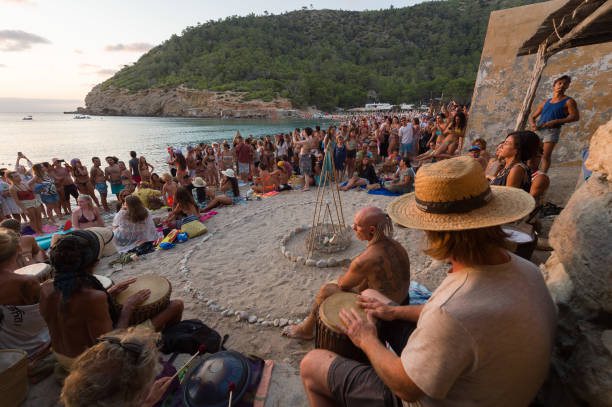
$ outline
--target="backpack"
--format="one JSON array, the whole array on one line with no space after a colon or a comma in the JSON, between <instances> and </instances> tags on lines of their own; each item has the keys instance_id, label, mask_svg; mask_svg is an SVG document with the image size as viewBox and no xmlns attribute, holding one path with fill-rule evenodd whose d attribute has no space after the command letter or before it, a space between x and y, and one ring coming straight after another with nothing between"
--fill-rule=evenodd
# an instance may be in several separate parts
<instances>
[{"instance_id":1,"label":"backpack","mask_svg":"<svg viewBox=\"0 0 612 407\"><path fill-rule=\"evenodd\" d=\"M182 321L164 330L162 334L162 344L161 351L166 354L175 353L185 353L192 354L196 353L201 345L206 345L206 353L215 353L221 350L225 350L224 344L228 337L228 334L222 337L218 332L204 324L203 322L197 319L191 319Z\"/></svg>"}]
</instances>

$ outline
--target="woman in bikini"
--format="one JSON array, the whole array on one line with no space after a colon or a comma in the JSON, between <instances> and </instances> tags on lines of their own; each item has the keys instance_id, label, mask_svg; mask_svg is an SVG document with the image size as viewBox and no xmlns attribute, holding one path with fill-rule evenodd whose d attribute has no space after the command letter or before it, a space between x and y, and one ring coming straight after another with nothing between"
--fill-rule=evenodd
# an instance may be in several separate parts
<instances>
[{"instance_id":1,"label":"woman in bikini","mask_svg":"<svg viewBox=\"0 0 612 407\"><path fill-rule=\"evenodd\" d=\"M93 205L92 198L86 194L80 194L77 200L78 208L72 212L72 222L74 230L80 230L92 227L104 227L104 223L101 216L99 209Z\"/></svg>"},{"instance_id":2,"label":"woman in bikini","mask_svg":"<svg viewBox=\"0 0 612 407\"><path fill-rule=\"evenodd\" d=\"M353 177L355 170L355 165L358 145L357 140L356 129L352 126L349 131L348 138L346 142L346 161L347 175L349 180Z\"/></svg>"},{"instance_id":3,"label":"woman in bikini","mask_svg":"<svg viewBox=\"0 0 612 407\"><path fill-rule=\"evenodd\" d=\"M165 219L166 225L180 229L182 225L190 222L194 220L199 220L200 212L191 192L185 187L179 187L176 192L175 198L174 202L175 206Z\"/></svg>"},{"instance_id":4,"label":"woman in bikini","mask_svg":"<svg viewBox=\"0 0 612 407\"><path fill-rule=\"evenodd\" d=\"M207 147L206 151L206 155L203 161L206 169L205 173L205 177L206 183L210 186L215 186L219 184L218 173L218 169L216 166L216 161L214 151L212 147Z\"/></svg>"},{"instance_id":5,"label":"woman in bikini","mask_svg":"<svg viewBox=\"0 0 612 407\"><path fill-rule=\"evenodd\" d=\"M221 172L222 176L221 184L219 190L224 195L218 195L213 198L205 208L199 212L206 212L221 205L232 205L240 201L240 192L237 180L233 169L229 169Z\"/></svg>"},{"instance_id":6,"label":"woman in bikini","mask_svg":"<svg viewBox=\"0 0 612 407\"><path fill-rule=\"evenodd\" d=\"M177 167L176 178L179 185L183 186L187 186L190 182L190 178L187 172L187 165L185 157L182 154L178 153L176 155L175 162Z\"/></svg>"},{"instance_id":7,"label":"woman in bikini","mask_svg":"<svg viewBox=\"0 0 612 407\"><path fill-rule=\"evenodd\" d=\"M90 181L89 173L86 167L82 165L81 161L75 157L71 162L72 173L79 193L88 195L92 198L96 205L96 206L100 207L100 203L94 193L94 189L93 185Z\"/></svg>"},{"instance_id":8,"label":"woman in bikini","mask_svg":"<svg viewBox=\"0 0 612 407\"><path fill-rule=\"evenodd\" d=\"M531 171L526 162L537 154L540 141L539 137L531 131L516 131L508 135L504 141L501 153L501 157L505 159L505 165L491 183L491 185L517 187L524 190L529 194L531 187Z\"/></svg>"},{"instance_id":9,"label":"woman in bikini","mask_svg":"<svg viewBox=\"0 0 612 407\"><path fill-rule=\"evenodd\" d=\"M134 182L131 175L131 171L130 170L126 168L125 164L123 161L119 161L118 164L120 172L120 176L121 182L125 189L129 191L129 192L133 192L135 188L134 187Z\"/></svg>"},{"instance_id":10,"label":"woman in bikini","mask_svg":"<svg viewBox=\"0 0 612 407\"><path fill-rule=\"evenodd\" d=\"M7 178L11 185L9 189L10 195L24 214L26 214L30 222L30 225L36 234L43 234L42 225L42 203L38 196L35 195L32 188L27 184L23 183L21 176L15 171L7 173Z\"/></svg>"},{"instance_id":11,"label":"woman in bikini","mask_svg":"<svg viewBox=\"0 0 612 407\"><path fill-rule=\"evenodd\" d=\"M263 194L265 193L274 191L279 189L280 180L270 172L268 170L264 162L260 162L259 167L259 176L255 178L255 182L252 188L254 192Z\"/></svg>"},{"instance_id":12,"label":"woman in bikini","mask_svg":"<svg viewBox=\"0 0 612 407\"><path fill-rule=\"evenodd\" d=\"M443 131L444 141L433 151L429 151L417 157L417 160L425 160L434 159L438 160L451 158L455 157L456 153L460 151L459 146L462 142L467 125L467 121L464 114L461 112L457 112L454 117L452 123Z\"/></svg>"},{"instance_id":13,"label":"woman in bikini","mask_svg":"<svg viewBox=\"0 0 612 407\"><path fill-rule=\"evenodd\" d=\"M140 156L138 162L138 168L141 179L141 181L146 182L151 182L151 175L154 170L154 167L145 160L147 159L143 156Z\"/></svg>"}]
</instances>

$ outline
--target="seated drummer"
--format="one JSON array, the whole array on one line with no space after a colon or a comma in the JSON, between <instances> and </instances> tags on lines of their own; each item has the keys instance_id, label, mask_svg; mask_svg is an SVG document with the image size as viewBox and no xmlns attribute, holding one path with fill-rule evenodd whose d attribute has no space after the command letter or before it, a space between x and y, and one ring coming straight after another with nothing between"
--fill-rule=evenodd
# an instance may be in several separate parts
<instances>
[{"instance_id":1,"label":"seated drummer","mask_svg":"<svg viewBox=\"0 0 612 407\"><path fill-rule=\"evenodd\" d=\"M104 248L94 232L84 230L71 232L60 239L51 249L51 263L55 269L55 278L46 282L41 286L40 303L40 311L49 328L53 347L59 363L68 372L73 360L88 348L94 345L97 337L116 328L127 328L133 309L149 297L150 290L141 290L129 297L123 305L121 312L117 312L113 297L127 288L135 279L126 280L105 290L99 281L92 275ZM165 327L178 323L181 319L184 304L179 300L173 300L166 309L150 320L150 327L160 332Z\"/></svg>"},{"instance_id":2,"label":"seated drummer","mask_svg":"<svg viewBox=\"0 0 612 407\"><path fill-rule=\"evenodd\" d=\"M38 245L35 238L32 236L20 236L20 233L21 226L20 222L14 219L6 219L0 223L0 227L14 231L20 238L19 248L15 265L15 269L21 268L32 264L44 262L48 260L47 254Z\"/></svg>"},{"instance_id":3,"label":"seated drummer","mask_svg":"<svg viewBox=\"0 0 612 407\"><path fill-rule=\"evenodd\" d=\"M438 260L452 262L452 270L424 306L390 306L380 301L362 296L360 304L369 316L366 321L353 312L341 311L340 316L346 325L344 331L367 356L372 365L361 364L321 349L310 351L301 362L300 372L311 406L461 406L528 406L548 374L556 324L556 311L540 270L533 264L505 250L506 236L500 225L520 219L533 210L534 202L530 195L518 188L489 186L481 165L470 157L464 156L422 166L416 176L416 192L394 199L387 210L393 220L404 226L425 231L428 243L425 253ZM395 349L401 356L389 350L379 340L371 316L385 320L396 319L418 322L404 349Z\"/></svg>"},{"instance_id":4,"label":"seated drummer","mask_svg":"<svg viewBox=\"0 0 612 407\"><path fill-rule=\"evenodd\" d=\"M317 311L321 303L332 294L342 291L352 291L358 293L367 289L375 289L387 296L390 300L400 304L408 303L408 293L410 282L410 267L408 254L401 244L392 238L393 232L393 226L389 217L380 209L376 207L366 207L357 212L354 218L353 229L357 238L368 242L366 250L351 262L349 269L339 278L337 283L327 283L322 286L316 298L309 317L302 324L289 326L282 330L282 334L294 338L309 340L313 338Z\"/></svg>"},{"instance_id":5,"label":"seated drummer","mask_svg":"<svg viewBox=\"0 0 612 407\"><path fill-rule=\"evenodd\" d=\"M11 230L4 228L0 228L0 349L21 349L27 352L29 356L37 352L49 342L49 332L46 324L39 312L39 303L40 283L36 276L16 274L12 271L18 268L17 263L19 252L19 236Z\"/></svg>"}]
</instances>

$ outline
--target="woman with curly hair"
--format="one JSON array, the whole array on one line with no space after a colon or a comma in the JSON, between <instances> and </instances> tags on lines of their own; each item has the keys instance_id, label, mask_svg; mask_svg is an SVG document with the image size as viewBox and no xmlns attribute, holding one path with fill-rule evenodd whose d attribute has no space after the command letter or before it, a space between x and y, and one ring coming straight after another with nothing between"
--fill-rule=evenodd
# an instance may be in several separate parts
<instances>
[{"instance_id":1,"label":"woman with curly hair","mask_svg":"<svg viewBox=\"0 0 612 407\"><path fill-rule=\"evenodd\" d=\"M116 330L96 339L96 344L83 353L74 363L72 372L65 380L60 399L67 407L112 406L150 407L157 403L172 383L172 377L165 377L155 380L162 370L156 345L160 335L143 328L136 327L123 330Z\"/></svg>"}]
</instances>

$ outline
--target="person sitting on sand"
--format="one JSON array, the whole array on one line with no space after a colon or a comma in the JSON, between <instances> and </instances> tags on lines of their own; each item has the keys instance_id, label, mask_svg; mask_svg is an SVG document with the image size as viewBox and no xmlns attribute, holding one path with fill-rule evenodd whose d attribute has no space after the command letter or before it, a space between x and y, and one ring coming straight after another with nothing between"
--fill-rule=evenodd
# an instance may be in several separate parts
<instances>
[{"instance_id":1,"label":"person sitting on sand","mask_svg":"<svg viewBox=\"0 0 612 407\"><path fill-rule=\"evenodd\" d=\"M157 173L152 173L151 178L151 188L155 189L156 190L161 191L163 187L164 183L160 177Z\"/></svg>"},{"instance_id":2,"label":"person sitting on sand","mask_svg":"<svg viewBox=\"0 0 612 407\"><path fill-rule=\"evenodd\" d=\"M0 228L3 228L11 230L19 236L19 248L15 265L15 269L24 267L33 264L46 262L48 259L46 252L39 247L34 237L29 235L21 236L20 232L21 230L21 226L20 222L14 219L6 219L0 223Z\"/></svg>"},{"instance_id":3,"label":"person sitting on sand","mask_svg":"<svg viewBox=\"0 0 612 407\"><path fill-rule=\"evenodd\" d=\"M157 230L150 213L145 207L140 198L133 194L126 197L125 202L122 207L114 217L112 225L115 244L119 253L127 252L133 248L147 241L154 241L157 236Z\"/></svg>"},{"instance_id":4,"label":"person sitting on sand","mask_svg":"<svg viewBox=\"0 0 612 407\"><path fill-rule=\"evenodd\" d=\"M327 283L322 286L316 297L315 302L307 319L302 324L288 326L281 333L292 338L304 339L308 340L313 338L318 307L326 298L340 291L351 291L359 293L369 288L378 290L395 302L401 304L408 303L408 293L410 281L410 264L408 254L401 244L392 238L393 232L393 225L390 218L381 209L374 207L366 207L357 212L354 218L353 229L357 238L368 242L366 250L352 261L346 273L341 276L336 283Z\"/></svg>"},{"instance_id":5,"label":"person sitting on sand","mask_svg":"<svg viewBox=\"0 0 612 407\"><path fill-rule=\"evenodd\" d=\"M180 229L182 225L190 222L194 220L199 220L200 216L198 207L189 189L185 187L179 187L176 192L176 196L174 204L174 207L164 220L167 225L172 228L173 227Z\"/></svg>"},{"instance_id":6,"label":"person sitting on sand","mask_svg":"<svg viewBox=\"0 0 612 407\"><path fill-rule=\"evenodd\" d=\"M253 187L252 188L254 192L262 194L269 192L278 190L280 182L277 175L273 175L268 169L266 162L260 162L259 167L259 176L255 178Z\"/></svg>"},{"instance_id":7,"label":"person sitting on sand","mask_svg":"<svg viewBox=\"0 0 612 407\"><path fill-rule=\"evenodd\" d=\"M285 169L285 165L290 165L285 161L280 161L276 164L276 168L271 172L271 176L277 183L279 192L290 190L293 188L289 184L289 177L288 173Z\"/></svg>"},{"instance_id":8,"label":"person sitting on sand","mask_svg":"<svg viewBox=\"0 0 612 407\"><path fill-rule=\"evenodd\" d=\"M505 165L505 160L502 156L503 149L504 143L502 142L497 145L495 152L495 157L489 159L488 163L485 169L485 174L489 182L492 182L500 171Z\"/></svg>"},{"instance_id":9,"label":"person sitting on sand","mask_svg":"<svg viewBox=\"0 0 612 407\"><path fill-rule=\"evenodd\" d=\"M192 184L194 188L191 191L195 202L197 206L201 209L206 207L209 201L215 197L213 189L209 188L201 177L196 177Z\"/></svg>"},{"instance_id":10,"label":"person sitting on sand","mask_svg":"<svg viewBox=\"0 0 612 407\"><path fill-rule=\"evenodd\" d=\"M224 194L222 195L216 195L201 212L207 212L221 205L232 205L240 201L240 192L237 179L233 170L229 169L221 172L222 176L221 184L218 190Z\"/></svg>"},{"instance_id":11,"label":"person sitting on sand","mask_svg":"<svg viewBox=\"0 0 612 407\"><path fill-rule=\"evenodd\" d=\"M73 229L76 230L85 229L91 227L103 227L104 223L99 208L93 205L92 199L89 195L81 194L77 199L78 208L73 211L72 216L72 221Z\"/></svg>"},{"instance_id":12,"label":"person sitting on sand","mask_svg":"<svg viewBox=\"0 0 612 407\"><path fill-rule=\"evenodd\" d=\"M409 157L402 157L399 163L399 167L392 181L387 181L383 184L384 188L393 193L397 193L402 194L407 193L412 191L414 186L414 181L415 175L414 171L410 166Z\"/></svg>"},{"instance_id":13,"label":"person sitting on sand","mask_svg":"<svg viewBox=\"0 0 612 407\"><path fill-rule=\"evenodd\" d=\"M120 312L116 308L114 297L134 282L136 277L114 285L106 290L93 274L104 249L103 243L94 232L85 230L70 232L59 239L52 248L50 253L51 263L55 270L55 278L42 284L40 290L40 312L48 326L55 355L61 367L69 372L75 358L96 343L96 338L116 328L127 328L134 309L150 296L150 290L144 289L132 295L124 302ZM183 303L179 300L171 300L167 308L142 325L160 331L181 321Z\"/></svg>"},{"instance_id":14,"label":"person sitting on sand","mask_svg":"<svg viewBox=\"0 0 612 407\"><path fill-rule=\"evenodd\" d=\"M163 204L161 197L162 193L158 190L151 188L151 184L147 181L144 180L139 183L136 191L131 194L139 197L146 209L159 209ZM141 178L143 173L141 172ZM147 178L150 179L150 176Z\"/></svg>"},{"instance_id":15,"label":"person sitting on sand","mask_svg":"<svg viewBox=\"0 0 612 407\"><path fill-rule=\"evenodd\" d=\"M480 146L476 145L472 145L469 149L468 151L468 155L475 159L481 165L483 169L485 169L487 165L487 161L481 155L481 150Z\"/></svg>"},{"instance_id":16,"label":"person sitting on sand","mask_svg":"<svg viewBox=\"0 0 612 407\"><path fill-rule=\"evenodd\" d=\"M39 311L39 304L40 282L36 276L16 274L12 271L19 268L18 262L20 253L20 239L18 234L6 228L0 228L0 349L22 349L30 355L35 353L50 340L48 328Z\"/></svg>"},{"instance_id":17,"label":"person sitting on sand","mask_svg":"<svg viewBox=\"0 0 612 407\"><path fill-rule=\"evenodd\" d=\"M160 335L140 327L132 327L127 329L109 332L96 339L96 344L88 349L75 360L72 371L65 380L61 394L61 402L67 407L112 406L127 406L152 407L160 401L173 381L171 376L155 379L162 371L162 366L159 362L160 356L157 347Z\"/></svg>"},{"instance_id":18,"label":"person sitting on sand","mask_svg":"<svg viewBox=\"0 0 612 407\"><path fill-rule=\"evenodd\" d=\"M426 254L441 262L451 262L452 269L425 305L392 306L391 300L372 289L363 294L359 305L366 310L367 320L353 312L340 311L343 324L339 327L370 360L368 365L345 358L326 350L319 349L309 352L301 362L300 373L311 406L441 406L528 406L548 375L556 325L556 310L540 270L533 264L505 250L506 236L500 225L524 218L534 207L533 198L519 188L489 187L481 166L469 157L464 156L425 166L417 174L416 193L397 198L387 207L393 221L410 228L424 230L427 238ZM380 340L372 316L382 320L401 320L417 325L403 348L388 350Z\"/></svg>"},{"instance_id":19,"label":"person sitting on sand","mask_svg":"<svg viewBox=\"0 0 612 407\"><path fill-rule=\"evenodd\" d=\"M178 184L174 180L172 176L168 173L164 173L161 178L164 182L164 184L161 191L162 195L165 205L171 208L174 208L174 203L176 192L178 188Z\"/></svg>"},{"instance_id":20,"label":"person sitting on sand","mask_svg":"<svg viewBox=\"0 0 612 407\"><path fill-rule=\"evenodd\" d=\"M345 191L359 186L363 186L372 184L376 184L379 182L376 173L375 169L371 162L371 160L367 155L365 158L361 159L360 163L357 167L358 174L350 179L345 186L340 188L340 190Z\"/></svg>"}]
</instances>

